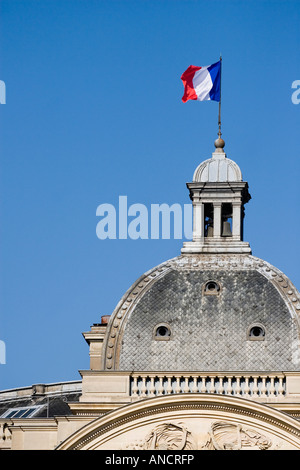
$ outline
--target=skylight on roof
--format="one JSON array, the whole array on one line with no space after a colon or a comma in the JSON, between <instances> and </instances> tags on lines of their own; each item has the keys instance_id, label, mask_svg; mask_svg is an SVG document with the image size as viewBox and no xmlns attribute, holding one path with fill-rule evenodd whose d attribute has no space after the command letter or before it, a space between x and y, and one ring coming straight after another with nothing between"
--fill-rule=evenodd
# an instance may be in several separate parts
<instances>
[{"instance_id":1,"label":"skylight on roof","mask_svg":"<svg viewBox=\"0 0 300 470\"><path fill-rule=\"evenodd\" d=\"M34 416L37 412L42 406L35 406L31 407L24 407L10 408L4 412L1 416L1 418L28 418Z\"/></svg>"}]
</instances>

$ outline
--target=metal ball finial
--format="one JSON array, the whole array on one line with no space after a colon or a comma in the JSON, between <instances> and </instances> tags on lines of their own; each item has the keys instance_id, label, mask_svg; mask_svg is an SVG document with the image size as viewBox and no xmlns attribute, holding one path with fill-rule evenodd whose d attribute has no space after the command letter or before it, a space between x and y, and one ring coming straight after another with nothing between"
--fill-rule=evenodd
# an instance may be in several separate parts
<instances>
[{"instance_id":1,"label":"metal ball finial","mask_svg":"<svg viewBox=\"0 0 300 470\"><path fill-rule=\"evenodd\" d=\"M214 144L216 148L216 151L219 152L223 152L223 149L225 145L225 141L221 138L221 132L218 133L219 137L215 140Z\"/></svg>"}]
</instances>

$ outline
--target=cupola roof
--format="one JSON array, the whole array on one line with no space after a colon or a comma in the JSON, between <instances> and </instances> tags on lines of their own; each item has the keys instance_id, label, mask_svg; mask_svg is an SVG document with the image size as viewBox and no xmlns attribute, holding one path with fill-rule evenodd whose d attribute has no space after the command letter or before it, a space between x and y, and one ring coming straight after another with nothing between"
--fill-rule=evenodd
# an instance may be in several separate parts
<instances>
[{"instance_id":1,"label":"cupola roof","mask_svg":"<svg viewBox=\"0 0 300 470\"><path fill-rule=\"evenodd\" d=\"M240 169L238 165L232 160L228 159L224 151L225 141L219 137L215 142L216 149L213 153L211 158L204 161L197 167L194 173L193 178L193 182L238 182L242 181L242 174Z\"/></svg>"}]
</instances>

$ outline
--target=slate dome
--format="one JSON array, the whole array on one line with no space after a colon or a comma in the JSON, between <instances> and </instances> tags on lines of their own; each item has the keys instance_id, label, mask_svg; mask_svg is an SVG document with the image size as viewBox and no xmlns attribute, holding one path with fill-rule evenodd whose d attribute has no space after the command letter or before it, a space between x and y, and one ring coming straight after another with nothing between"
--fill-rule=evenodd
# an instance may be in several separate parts
<instances>
[{"instance_id":1,"label":"slate dome","mask_svg":"<svg viewBox=\"0 0 300 470\"><path fill-rule=\"evenodd\" d=\"M251 255L240 254L224 255L213 254L201 255L182 255L165 262L146 273L138 279L122 298L110 319L104 347L104 369L152 371L168 370L173 371L254 371L277 370L294 371L299 369L299 328L300 296L290 280L280 271L268 263Z\"/></svg>"}]
</instances>

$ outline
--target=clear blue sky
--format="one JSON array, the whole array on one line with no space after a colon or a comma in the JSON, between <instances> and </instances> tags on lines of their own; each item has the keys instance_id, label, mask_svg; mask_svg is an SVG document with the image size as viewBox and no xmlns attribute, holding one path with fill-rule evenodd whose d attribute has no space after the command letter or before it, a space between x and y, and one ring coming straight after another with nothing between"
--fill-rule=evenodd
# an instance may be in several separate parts
<instances>
[{"instance_id":1,"label":"clear blue sky","mask_svg":"<svg viewBox=\"0 0 300 470\"><path fill-rule=\"evenodd\" d=\"M104 315L110 315L122 295L141 274L163 261L180 254L182 240L99 240L96 236L96 207L103 203L117 204L119 195L127 195L129 204L190 203L185 182L191 181L194 170L201 161L210 157L217 134L217 102L181 102L183 88L180 76L189 65L208 65L223 57L222 93L222 130L227 156L239 163L253 199L246 205L245 240L250 242L254 255L264 259L283 271L300 288L299 261L299 141L300 105L291 103L292 82L300 79L300 1L226 1L166 0L157 1L73 0L30 1L1 0L1 78L6 84L6 104L1 106L0 138L1 142L0 201L1 298L0 339L6 343L6 365L0 365L0 389L80 379L78 370L89 368L88 346L81 334Z\"/></svg>"}]
</instances>

